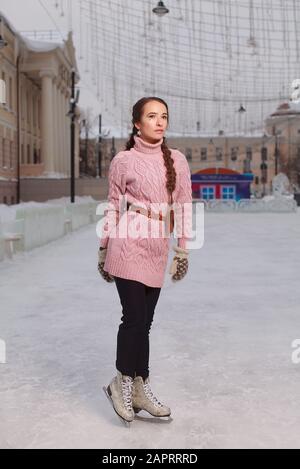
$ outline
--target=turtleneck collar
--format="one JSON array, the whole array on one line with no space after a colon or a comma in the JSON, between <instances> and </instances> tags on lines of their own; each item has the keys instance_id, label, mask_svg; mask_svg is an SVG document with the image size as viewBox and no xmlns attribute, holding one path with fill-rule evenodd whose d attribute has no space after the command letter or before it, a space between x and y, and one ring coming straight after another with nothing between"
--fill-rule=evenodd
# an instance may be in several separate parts
<instances>
[{"instance_id":1,"label":"turtleneck collar","mask_svg":"<svg viewBox=\"0 0 300 469\"><path fill-rule=\"evenodd\" d=\"M161 153L161 146L164 140L163 138L162 138L157 142L153 144L147 142L137 135L134 135L135 144L134 147L135 150L144 153L152 154Z\"/></svg>"}]
</instances>

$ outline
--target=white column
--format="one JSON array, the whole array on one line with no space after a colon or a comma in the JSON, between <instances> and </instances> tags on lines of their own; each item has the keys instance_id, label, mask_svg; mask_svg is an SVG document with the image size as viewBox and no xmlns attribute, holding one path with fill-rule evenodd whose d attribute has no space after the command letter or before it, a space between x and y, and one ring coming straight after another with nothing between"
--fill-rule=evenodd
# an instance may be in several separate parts
<instances>
[{"instance_id":1,"label":"white column","mask_svg":"<svg viewBox=\"0 0 300 469\"><path fill-rule=\"evenodd\" d=\"M66 150L65 157L65 168L66 174L69 178L71 174L70 163L71 165L70 159L71 161L70 152L70 126L71 124L70 117L65 117L65 132L66 142L65 146ZM66 93L65 100L65 105L68 111L69 109L70 94L68 90Z\"/></svg>"},{"instance_id":2,"label":"white column","mask_svg":"<svg viewBox=\"0 0 300 469\"><path fill-rule=\"evenodd\" d=\"M61 172L66 176L65 162L66 158L66 152L65 143L66 139L64 123L65 123L66 115L68 111L67 110L65 106L65 95L64 88L63 86L61 87L59 99L60 97L60 117L61 139Z\"/></svg>"},{"instance_id":3,"label":"white column","mask_svg":"<svg viewBox=\"0 0 300 469\"><path fill-rule=\"evenodd\" d=\"M63 174L62 165L63 152L62 145L62 133L63 135L61 124L61 95L60 84L57 90L57 115L58 131L59 151L58 170L60 174Z\"/></svg>"},{"instance_id":4,"label":"white column","mask_svg":"<svg viewBox=\"0 0 300 469\"><path fill-rule=\"evenodd\" d=\"M54 143L53 120L53 99L52 80L55 74L50 70L43 70L40 72L40 76L42 79L42 91L41 122L41 138L42 160L45 165L45 173L48 174L52 173L54 170Z\"/></svg>"},{"instance_id":5,"label":"white column","mask_svg":"<svg viewBox=\"0 0 300 469\"><path fill-rule=\"evenodd\" d=\"M58 144L57 125L57 112L56 91L57 88L56 83L56 77L53 78L52 85L53 106L53 156L54 172L57 173L58 171Z\"/></svg>"},{"instance_id":6,"label":"white column","mask_svg":"<svg viewBox=\"0 0 300 469\"><path fill-rule=\"evenodd\" d=\"M56 158L57 166L57 170L58 174L63 172L61 168L62 156L62 148L61 135L62 131L60 123L60 94L59 83L57 83L56 92L56 120L57 140L57 160Z\"/></svg>"},{"instance_id":7,"label":"white column","mask_svg":"<svg viewBox=\"0 0 300 469\"><path fill-rule=\"evenodd\" d=\"M79 152L80 140L80 114L78 114L76 119L75 134L75 178L79 178L79 156L80 150Z\"/></svg>"},{"instance_id":8,"label":"white column","mask_svg":"<svg viewBox=\"0 0 300 469\"><path fill-rule=\"evenodd\" d=\"M33 99L34 91L32 86L30 86L29 91L29 96L28 94L29 100L29 107L30 113L29 111L30 121L29 125L30 133L30 164L33 164L34 159L33 155L34 141L34 135L33 116Z\"/></svg>"}]
</instances>

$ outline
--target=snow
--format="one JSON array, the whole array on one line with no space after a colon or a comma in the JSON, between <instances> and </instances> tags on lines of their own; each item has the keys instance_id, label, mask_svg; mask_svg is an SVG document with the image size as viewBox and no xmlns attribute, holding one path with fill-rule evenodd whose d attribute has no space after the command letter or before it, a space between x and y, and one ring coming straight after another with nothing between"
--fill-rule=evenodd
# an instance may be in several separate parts
<instances>
[{"instance_id":1,"label":"snow","mask_svg":"<svg viewBox=\"0 0 300 469\"><path fill-rule=\"evenodd\" d=\"M168 273L157 307L150 337L150 379L155 394L172 409L173 422L168 424L134 421L130 430L124 427L113 412L101 388L108 384L114 374L117 330L121 316L121 308L115 284L106 284L97 271L97 248L96 225L90 225L45 246L4 261L0 264L0 295L1 299L0 338L6 342L7 354L6 364L0 364L0 448L300 448L300 365L292 362L292 342L300 336L299 293L299 264L300 252L299 233L300 211L298 207L297 213L278 214L274 213L205 213L205 241L203 249L190 252L190 268L187 277L176 285L171 282Z\"/></svg>"},{"instance_id":2,"label":"snow","mask_svg":"<svg viewBox=\"0 0 300 469\"><path fill-rule=\"evenodd\" d=\"M22 39L26 45L29 50L36 52L47 52L57 49L55 48L59 48L63 49L63 44L61 43L50 42L34 40L28 38L22 35Z\"/></svg>"},{"instance_id":3,"label":"snow","mask_svg":"<svg viewBox=\"0 0 300 469\"><path fill-rule=\"evenodd\" d=\"M0 221L4 222L10 222L15 220L16 216L16 212L18 209L25 208L33 207L37 208L39 207L43 207L60 204L62 205L66 205L70 203L70 197L63 197L58 199L51 199L45 202L37 202L33 201L27 202L23 202L19 204L11 205L9 206L4 204L0 204ZM75 196L75 203L78 204L92 202L98 202L90 196Z\"/></svg>"}]
</instances>

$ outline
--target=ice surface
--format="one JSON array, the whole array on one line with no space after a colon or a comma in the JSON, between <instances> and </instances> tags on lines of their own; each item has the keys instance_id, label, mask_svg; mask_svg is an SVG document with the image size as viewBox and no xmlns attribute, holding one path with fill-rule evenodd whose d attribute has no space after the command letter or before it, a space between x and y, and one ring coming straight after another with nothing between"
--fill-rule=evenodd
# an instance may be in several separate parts
<instances>
[{"instance_id":1,"label":"ice surface","mask_svg":"<svg viewBox=\"0 0 300 469\"><path fill-rule=\"evenodd\" d=\"M106 284L97 272L97 248L96 225L89 225L52 243L29 252L17 254L13 260L4 260L0 265L0 338L6 342L7 364L0 364L0 447L12 448L280 448L300 447L300 365L293 364L291 342L300 337L300 292L299 288L300 230L300 210L295 213L278 214L210 213L205 215L205 241L203 249L190 252L190 269L186 278L174 285L167 274L157 307L150 337L150 379L155 394L172 409L173 422L167 425L134 420L130 430L121 425L108 403L101 388L108 383L114 374L117 329L120 322L121 308L115 284Z\"/></svg>"}]
</instances>

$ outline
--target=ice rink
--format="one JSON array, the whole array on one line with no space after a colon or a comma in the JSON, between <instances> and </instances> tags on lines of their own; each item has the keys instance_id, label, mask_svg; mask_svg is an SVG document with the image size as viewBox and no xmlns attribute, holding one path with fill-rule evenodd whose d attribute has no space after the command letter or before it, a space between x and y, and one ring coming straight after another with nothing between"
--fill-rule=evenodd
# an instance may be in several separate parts
<instances>
[{"instance_id":1,"label":"ice rink","mask_svg":"<svg viewBox=\"0 0 300 469\"><path fill-rule=\"evenodd\" d=\"M152 388L157 397L172 408L172 423L135 420L129 429L122 425L110 406L101 388L108 384L114 374L117 331L121 315L121 308L115 284L106 284L97 272L97 252L98 242L94 224L86 227L55 242L0 263L0 296L1 300L0 337L6 344L6 363L0 364L0 448L276 448L300 447L300 365L292 361L292 342L300 337L300 210L296 213L276 214L205 214L205 243L202 249L190 252L190 267L187 277L177 284L171 282L168 273L158 303L150 337L150 375Z\"/></svg>"}]
</instances>

